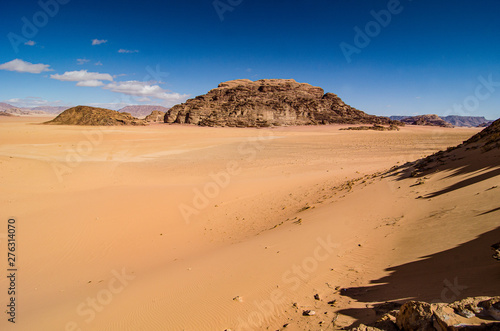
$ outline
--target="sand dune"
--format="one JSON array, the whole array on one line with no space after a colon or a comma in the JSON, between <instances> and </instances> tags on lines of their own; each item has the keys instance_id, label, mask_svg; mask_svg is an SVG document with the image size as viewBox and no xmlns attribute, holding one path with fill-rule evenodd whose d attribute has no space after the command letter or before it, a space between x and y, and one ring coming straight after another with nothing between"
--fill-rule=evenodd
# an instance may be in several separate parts
<instances>
[{"instance_id":1,"label":"sand dune","mask_svg":"<svg viewBox=\"0 0 500 331\"><path fill-rule=\"evenodd\" d=\"M415 177L407 177L402 168L387 172L392 166L406 163L462 142L479 130L466 128L403 127L400 132L338 131L343 126L293 127L258 129L204 128L189 126L152 125L148 127L107 128L33 125L34 118L1 118L0 123L0 199L3 223L11 216L18 220L19 292L18 320L15 326L0 320L1 330L262 330L267 329L306 330L333 329L369 322L376 317L372 305L384 301L399 301L411 298L443 301L474 295L498 294L498 263L490 257L489 245L498 240L498 183L499 155L497 150L453 155L442 168L435 167ZM302 316L303 310L315 310L315 316ZM2 250L6 247L5 235L0 237ZM6 270L6 260L2 258L1 267ZM8 280L0 280L3 289Z\"/></svg>"}]
</instances>

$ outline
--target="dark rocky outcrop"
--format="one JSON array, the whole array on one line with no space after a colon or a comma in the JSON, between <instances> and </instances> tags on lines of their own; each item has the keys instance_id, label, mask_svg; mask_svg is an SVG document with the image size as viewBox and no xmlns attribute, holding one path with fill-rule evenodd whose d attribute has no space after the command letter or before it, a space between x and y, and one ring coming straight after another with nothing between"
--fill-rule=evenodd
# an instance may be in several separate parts
<instances>
[{"instance_id":1,"label":"dark rocky outcrop","mask_svg":"<svg viewBox=\"0 0 500 331\"><path fill-rule=\"evenodd\" d=\"M205 126L260 127L290 125L312 125L338 123L353 124L401 124L387 118L367 114L346 104L336 95L332 93L324 93L323 89L303 83L298 83L292 79L266 79L255 81L242 79L222 83L216 88L205 94L173 107L167 112L164 119L165 123L184 123Z\"/></svg>"},{"instance_id":2,"label":"dark rocky outcrop","mask_svg":"<svg viewBox=\"0 0 500 331\"><path fill-rule=\"evenodd\" d=\"M340 130L354 130L361 131L365 130L384 131L399 131L399 127L395 125L392 124L388 126L384 126L376 124L375 124L371 126L359 126L343 128L339 129Z\"/></svg>"},{"instance_id":3,"label":"dark rocky outcrop","mask_svg":"<svg viewBox=\"0 0 500 331\"><path fill-rule=\"evenodd\" d=\"M132 125L145 125L145 121L136 118L127 113L121 113L117 111L107 109L84 106L78 106L66 110L54 119L43 124L77 125L105 126Z\"/></svg>"}]
</instances>

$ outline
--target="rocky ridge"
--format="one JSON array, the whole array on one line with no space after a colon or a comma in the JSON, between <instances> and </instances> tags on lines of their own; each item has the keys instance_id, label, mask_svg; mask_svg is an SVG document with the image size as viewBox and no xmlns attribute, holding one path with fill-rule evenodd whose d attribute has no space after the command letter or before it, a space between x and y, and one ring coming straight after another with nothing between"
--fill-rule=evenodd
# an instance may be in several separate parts
<instances>
[{"instance_id":1,"label":"rocky ridge","mask_svg":"<svg viewBox=\"0 0 500 331\"><path fill-rule=\"evenodd\" d=\"M66 110L62 113L52 120L44 123L45 124L74 125L106 126L125 125L146 125L145 121L136 118L127 113L121 113L117 111L107 109L84 106L78 106Z\"/></svg>"},{"instance_id":2,"label":"rocky ridge","mask_svg":"<svg viewBox=\"0 0 500 331\"><path fill-rule=\"evenodd\" d=\"M221 83L217 88L210 90L206 95L201 95L173 107L166 114L164 120L167 123L193 124L203 126L258 127L280 126L287 125L312 125L338 123L353 124L401 124L388 118L367 114L346 104L336 95L332 93L325 93L322 88L303 83L298 83L292 79L264 79L256 81L241 79Z\"/></svg>"},{"instance_id":3,"label":"rocky ridge","mask_svg":"<svg viewBox=\"0 0 500 331\"><path fill-rule=\"evenodd\" d=\"M453 127L453 125L447 122L441 118L437 115L433 114L429 114L425 115L421 115L410 117L408 117L400 119L400 121L406 124L413 125L436 126L443 127Z\"/></svg>"},{"instance_id":4,"label":"rocky ridge","mask_svg":"<svg viewBox=\"0 0 500 331\"><path fill-rule=\"evenodd\" d=\"M489 121L483 116L465 116L451 115L447 115L449 116L441 117L441 118L447 122L455 126L466 127L476 127L481 126L487 123L491 124L491 121Z\"/></svg>"}]
</instances>

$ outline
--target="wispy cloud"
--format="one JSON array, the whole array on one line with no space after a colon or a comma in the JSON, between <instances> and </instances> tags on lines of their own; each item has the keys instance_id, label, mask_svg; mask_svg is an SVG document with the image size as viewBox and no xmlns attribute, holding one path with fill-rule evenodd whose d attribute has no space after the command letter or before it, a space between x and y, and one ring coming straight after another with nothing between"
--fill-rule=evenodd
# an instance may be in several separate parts
<instances>
[{"instance_id":1,"label":"wispy cloud","mask_svg":"<svg viewBox=\"0 0 500 331\"><path fill-rule=\"evenodd\" d=\"M82 65L90 61L89 59L77 59L77 63L78 65Z\"/></svg>"},{"instance_id":2,"label":"wispy cloud","mask_svg":"<svg viewBox=\"0 0 500 331\"><path fill-rule=\"evenodd\" d=\"M31 40L27 41L24 43L24 45L33 46L37 43L36 42Z\"/></svg>"},{"instance_id":3,"label":"wispy cloud","mask_svg":"<svg viewBox=\"0 0 500 331\"><path fill-rule=\"evenodd\" d=\"M190 96L186 95L182 95L178 93L173 93L167 90L162 89L159 85L153 85L149 82L131 81L123 81L121 82L114 82L110 83L102 88L107 89L113 92L139 97L138 101L144 102L146 101L150 101L150 98L154 98L162 100L171 105L184 101Z\"/></svg>"},{"instance_id":4,"label":"wispy cloud","mask_svg":"<svg viewBox=\"0 0 500 331\"><path fill-rule=\"evenodd\" d=\"M103 44L108 42L108 40L104 40L94 39L92 41L92 45L98 45Z\"/></svg>"},{"instance_id":5,"label":"wispy cloud","mask_svg":"<svg viewBox=\"0 0 500 331\"><path fill-rule=\"evenodd\" d=\"M39 97L35 97L27 96L29 97L21 98L14 98L6 100L4 101L17 107L29 108L44 106L62 106L62 102L60 100L52 101L46 100Z\"/></svg>"},{"instance_id":6,"label":"wispy cloud","mask_svg":"<svg viewBox=\"0 0 500 331\"><path fill-rule=\"evenodd\" d=\"M94 64L97 66L101 66L104 64L100 61L99 61Z\"/></svg>"},{"instance_id":7,"label":"wispy cloud","mask_svg":"<svg viewBox=\"0 0 500 331\"><path fill-rule=\"evenodd\" d=\"M78 86L95 87L104 85L103 80L108 81L114 81L111 75L106 73L90 72L86 70L81 70L79 71L72 71L66 72L62 75L58 74L51 75L50 78L62 81L74 81L79 83L75 84Z\"/></svg>"},{"instance_id":8,"label":"wispy cloud","mask_svg":"<svg viewBox=\"0 0 500 331\"><path fill-rule=\"evenodd\" d=\"M50 65L42 64L33 64L29 62L24 61L20 59L16 59L9 62L0 65L0 70L14 71L18 72L27 73L34 73L38 74L42 72L49 71L54 71L50 67Z\"/></svg>"},{"instance_id":9,"label":"wispy cloud","mask_svg":"<svg viewBox=\"0 0 500 331\"><path fill-rule=\"evenodd\" d=\"M137 53L140 51L136 50L130 50L124 49L120 49L119 48L118 53Z\"/></svg>"},{"instance_id":10,"label":"wispy cloud","mask_svg":"<svg viewBox=\"0 0 500 331\"><path fill-rule=\"evenodd\" d=\"M91 87L96 87L103 86L104 84L102 81L98 80L82 80L84 81L79 81L76 85L76 86Z\"/></svg>"}]
</instances>

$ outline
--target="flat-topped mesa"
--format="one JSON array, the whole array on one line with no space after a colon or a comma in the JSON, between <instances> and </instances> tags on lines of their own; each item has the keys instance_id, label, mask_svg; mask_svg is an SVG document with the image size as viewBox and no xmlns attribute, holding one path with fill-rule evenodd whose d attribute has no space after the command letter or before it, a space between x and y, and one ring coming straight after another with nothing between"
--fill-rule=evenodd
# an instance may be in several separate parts
<instances>
[{"instance_id":1,"label":"flat-topped mesa","mask_svg":"<svg viewBox=\"0 0 500 331\"><path fill-rule=\"evenodd\" d=\"M290 125L312 125L338 123L355 124L363 123L370 124L386 124L399 123L388 118L369 115L346 104L336 95L332 93L325 93L322 88L303 83L298 83L292 79L264 79L256 81L245 79L240 79L221 83L217 88L210 90L206 95L201 95L173 107L165 114L164 121L168 123L184 123L205 126L260 127Z\"/></svg>"},{"instance_id":2,"label":"flat-topped mesa","mask_svg":"<svg viewBox=\"0 0 500 331\"><path fill-rule=\"evenodd\" d=\"M109 126L126 125L145 125L145 121L136 118L127 113L120 113L120 112L108 109L84 106L78 106L66 110L50 121L43 123L46 124L73 125Z\"/></svg>"}]
</instances>

